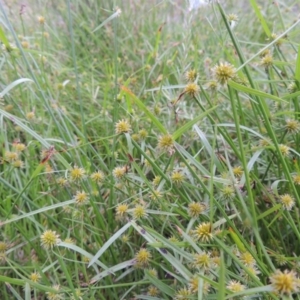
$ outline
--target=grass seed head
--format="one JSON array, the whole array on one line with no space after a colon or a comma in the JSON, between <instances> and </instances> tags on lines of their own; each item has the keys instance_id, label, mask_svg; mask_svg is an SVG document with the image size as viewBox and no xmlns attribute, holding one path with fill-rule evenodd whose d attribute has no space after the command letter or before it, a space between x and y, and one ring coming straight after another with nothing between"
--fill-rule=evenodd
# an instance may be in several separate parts
<instances>
[{"instance_id":1,"label":"grass seed head","mask_svg":"<svg viewBox=\"0 0 300 300\"><path fill-rule=\"evenodd\" d=\"M296 274L294 271L290 271L286 270L283 272L279 270L276 270L270 277L271 284L273 288L274 291L281 295L285 295L289 296L294 293L299 291L299 281L296 276Z\"/></svg>"},{"instance_id":2,"label":"grass seed head","mask_svg":"<svg viewBox=\"0 0 300 300\"><path fill-rule=\"evenodd\" d=\"M69 174L71 182L72 181L77 181L81 180L85 178L86 171L82 168L79 167L75 165L70 171Z\"/></svg>"},{"instance_id":3,"label":"grass seed head","mask_svg":"<svg viewBox=\"0 0 300 300\"><path fill-rule=\"evenodd\" d=\"M77 191L74 197L75 202L77 206L81 206L86 204L88 202L89 198L86 192L84 191Z\"/></svg>"},{"instance_id":4,"label":"grass seed head","mask_svg":"<svg viewBox=\"0 0 300 300\"><path fill-rule=\"evenodd\" d=\"M200 224L192 231L195 239L200 241L203 242L209 242L213 237L211 229L211 225L209 222L205 222Z\"/></svg>"},{"instance_id":5,"label":"grass seed head","mask_svg":"<svg viewBox=\"0 0 300 300\"><path fill-rule=\"evenodd\" d=\"M197 76L197 71L193 69L190 70L185 73L185 78L187 82L194 82L196 80Z\"/></svg>"},{"instance_id":6,"label":"grass seed head","mask_svg":"<svg viewBox=\"0 0 300 300\"><path fill-rule=\"evenodd\" d=\"M36 272L34 272L29 275L29 280L30 280L36 283L40 281L41 277L40 273Z\"/></svg>"},{"instance_id":7,"label":"grass seed head","mask_svg":"<svg viewBox=\"0 0 300 300\"><path fill-rule=\"evenodd\" d=\"M127 133L131 132L131 127L130 123L126 120L123 119L119 121L115 124L115 133L118 134Z\"/></svg>"},{"instance_id":8,"label":"grass seed head","mask_svg":"<svg viewBox=\"0 0 300 300\"><path fill-rule=\"evenodd\" d=\"M104 178L105 177L103 172L99 171L95 172L90 175L91 180L99 184L99 183L103 182Z\"/></svg>"},{"instance_id":9,"label":"grass seed head","mask_svg":"<svg viewBox=\"0 0 300 300\"><path fill-rule=\"evenodd\" d=\"M285 194L280 196L279 195L279 199L284 209L289 210L291 210L295 204L295 200L294 199L291 195L287 194Z\"/></svg>"},{"instance_id":10,"label":"grass seed head","mask_svg":"<svg viewBox=\"0 0 300 300\"><path fill-rule=\"evenodd\" d=\"M197 202L193 202L188 205L188 213L190 217L195 218L196 218L205 211L206 208L204 204Z\"/></svg>"},{"instance_id":11,"label":"grass seed head","mask_svg":"<svg viewBox=\"0 0 300 300\"><path fill-rule=\"evenodd\" d=\"M213 68L213 72L215 79L219 84L223 85L227 84L227 82L235 76L236 70L234 66L227 62L221 62Z\"/></svg>"},{"instance_id":12,"label":"grass seed head","mask_svg":"<svg viewBox=\"0 0 300 300\"><path fill-rule=\"evenodd\" d=\"M199 93L200 87L195 83L188 83L185 88L184 91L186 93L192 97L194 97Z\"/></svg>"},{"instance_id":13,"label":"grass seed head","mask_svg":"<svg viewBox=\"0 0 300 300\"><path fill-rule=\"evenodd\" d=\"M60 241L59 235L54 231L50 230L46 230L41 236L40 238L41 240L41 245L44 249L48 250L51 249L59 243Z\"/></svg>"},{"instance_id":14,"label":"grass seed head","mask_svg":"<svg viewBox=\"0 0 300 300\"><path fill-rule=\"evenodd\" d=\"M150 252L147 249L143 248L136 253L135 258L135 262L136 260L135 266L139 268L144 268L148 266L152 256Z\"/></svg>"},{"instance_id":15,"label":"grass seed head","mask_svg":"<svg viewBox=\"0 0 300 300\"><path fill-rule=\"evenodd\" d=\"M189 289L185 288L180 288L182 289L177 290L174 296L174 300L190 300L192 295L191 291Z\"/></svg>"}]
</instances>

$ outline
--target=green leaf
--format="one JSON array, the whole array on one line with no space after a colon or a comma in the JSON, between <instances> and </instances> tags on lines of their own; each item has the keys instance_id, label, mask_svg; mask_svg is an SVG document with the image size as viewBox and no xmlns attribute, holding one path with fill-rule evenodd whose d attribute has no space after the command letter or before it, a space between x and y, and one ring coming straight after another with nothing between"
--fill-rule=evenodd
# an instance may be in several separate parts
<instances>
[{"instance_id":1,"label":"green leaf","mask_svg":"<svg viewBox=\"0 0 300 300\"><path fill-rule=\"evenodd\" d=\"M255 13L263 28L265 33L266 33L267 37L269 37L271 36L271 32L268 26L266 21L263 16L257 3L256 0L250 0L250 2L253 8Z\"/></svg>"},{"instance_id":2,"label":"green leaf","mask_svg":"<svg viewBox=\"0 0 300 300\"><path fill-rule=\"evenodd\" d=\"M221 258L220 261L219 279L219 285L217 297L217 300L224 300L225 298L225 285L226 287L225 280L225 274L226 270L224 262L224 256L222 251L220 257Z\"/></svg>"},{"instance_id":3,"label":"green leaf","mask_svg":"<svg viewBox=\"0 0 300 300\"><path fill-rule=\"evenodd\" d=\"M173 139L176 140L178 138L190 128L196 123L202 119L211 112L217 108L217 106L215 106L207 110L203 113L198 116L194 119L188 122L182 126L172 134Z\"/></svg>"},{"instance_id":4,"label":"green leaf","mask_svg":"<svg viewBox=\"0 0 300 300\"><path fill-rule=\"evenodd\" d=\"M4 31L2 27L0 25L0 39L7 49L10 49L10 45Z\"/></svg>"},{"instance_id":5,"label":"green leaf","mask_svg":"<svg viewBox=\"0 0 300 300\"><path fill-rule=\"evenodd\" d=\"M298 51L296 64L295 73L295 78L300 84L300 47L299 45Z\"/></svg>"},{"instance_id":6,"label":"green leaf","mask_svg":"<svg viewBox=\"0 0 300 300\"><path fill-rule=\"evenodd\" d=\"M271 94L266 93L243 85L237 83L233 81L231 81L227 84L233 88L238 91L254 95L261 97L271 99L280 102L288 103L288 101L286 101L281 98L275 96Z\"/></svg>"},{"instance_id":7,"label":"green leaf","mask_svg":"<svg viewBox=\"0 0 300 300\"><path fill-rule=\"evenodd\" d=\"M92 259L90 262L88 266L89 267L95 263L98 259L118 238L131 226L131 222L129 222L120 229L111 237L107 241L100 249Z\"/></svg>"},{"instance_id":8,"label":"green leaf","mask_svg":"<svg viewBox=\"0 0 300 300\"><path fill-rule=\"evenodd\" d=\"M126 88L124 88L123 86L122 91L125 95L132 97L131 98L137 105L150 119L157 128L162 134L166 134L167 132L163 125L160 122L147 108L139 98L134 95L131 91Z\"/></svg>"}]
</instances>

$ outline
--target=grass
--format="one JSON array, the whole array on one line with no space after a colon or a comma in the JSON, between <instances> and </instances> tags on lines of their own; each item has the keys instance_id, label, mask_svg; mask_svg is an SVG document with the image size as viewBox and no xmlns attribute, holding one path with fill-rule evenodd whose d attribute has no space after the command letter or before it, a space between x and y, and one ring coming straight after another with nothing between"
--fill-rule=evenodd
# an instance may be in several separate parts
<instances>
[{"instance_id":1,"label":"grass","mask_svg":"<svg viewBox=\"0 0 300 300\"><path fill-rule=\"evenodd\" d=\"M296 1L260 2L254 0L217 2L188 12L188 3L178 1L47 1L38 0L21 7L14 0L1 5L1 73L0 140L1 144L0 187L0 299L201 299L299 299L300 248L299 211L300 202L299 131L300 59L298 5Z\"/></svg>"}]
</instances>

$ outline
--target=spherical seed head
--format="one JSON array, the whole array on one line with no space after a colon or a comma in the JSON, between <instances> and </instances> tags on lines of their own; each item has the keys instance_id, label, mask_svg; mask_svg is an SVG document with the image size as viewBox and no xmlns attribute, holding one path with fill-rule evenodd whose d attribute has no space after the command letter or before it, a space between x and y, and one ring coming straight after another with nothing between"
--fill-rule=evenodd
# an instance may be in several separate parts
<instances>
[{"instance_id":1,"label":"spherical seed head","mask_svg":"<svg viewBox=\"0 0 300 300\"><path fill-rule=\"evenodd\" d=\"M29 120L34 120L35 118L35 113L33 112L29 112L26 114L26 118Z\"/></svg>"},{"instance_id":2,"label":"spherical seed head","mask_svg":"<svg viewBox=\"0 0 300 300\"><path fill-rule=\"evenodd\" d=\"M124 243L125 243L129 242L130 238L127 234L123 234L121 237L121 241Z\"/></svg>"},{"instance_id":3,"label":"spherical seed head","mask_svg":"<svg viewBox=\"0 0 300 300\"><path fill-rule=\"evenodd\" d=\"M297 174L293 176L293 181L295 185L300 185L300 174Z\"/></svg>"},{"instance_id":4,"label":"spherical seed head","mask_svg":"<svg viewBox=\"0 0 300 300\"><path fill-rule=\"evenodd\" d=\"M153 286L149 286L148 289L148 290L147 294L152 297L155 297L159 295L159 291L157 287Z\"/></svg>"},{"instance_id":5,"label":"spherical seed head","mask_svg":"<svg viewBox=\"0 0 300 300\"><path fill-rule=\"evenodd\" d=\"M273 290L281 295L290 295L296 292L298 292L299 288L299 281L296 276L296 274L294 271L290 271L286 270L283 272L279 271L281 270L276 270L270 277L271 284L273 288Z\"/></svg>"},{"instance_id":6,"label":"spherical seed head","mask_svg":"<svg viewBox=\"0 0 300 300\"><path fill-rule=\"evenodd\" d=\"M56 181L56 182L59 186L63 187L67 186L68 182L68 180L67 179L63 177L59 177Z\"/></svg>"},{"instance_id":7,"label":"spherical seed head","mask_svg":"<svg viewBox=\"0 0 300 300\"><path fill-rule=\"evenodd\" d=\"M92 173L90 176L91 180L97 183L99 183L103 182L104 178L104 173L100 171L99 171Z\"/></svg>"},{"instance_id":8,"label":"spherical seed head","mask_svg":"<svg viewBox=\"0 0 300 300\"><path fill-rule=\"evenodd\" d=\"M235 196L235 190L232 186L228 185L225 185L222 189L221 191L222 197L224 200L230 200L234 198Z\"/></svg>"},{"instance_id":9,"label":"spherical seed head","mask_svg":"<svg viewBox=\"0 0 300 300\"><path fill-rule=\"evenodd\" d=\"M265 49L264 51L260 53L260 56L261 58L267 55L271 55L272 54L270 49Z\"/></svg>"},{"instance_id":10,"label":"spherical seed head","mask_svg":"<svg viewBox=\"0 0 300 300\"><path fill-rule=\"evenodd\" d=\"M17 160L13 162L12 163L13 167L18 168L24 168L24 162L23 161L18 159L19 160Z\"/></svg>"},{"instance_id":11,"label":"spherical seed head","mask_svg":"<svg viewBox=\"0 0 300 300\"><path fill-rule=\"evenodd\" d=\"M2 253L6 252L6 251L8 248L8 244L4 242L1 241L0 244L0 253Z\"/></svg>"},{"instance_id":12,"label":"spherical seed head","mask_svg":"<svg viewBox=\"0 0 300 300\"><path fill-rule=\"evenodd\" d=\"M45 22L45 18L43 16L39 16L38 18L38 22L41 24L44 24Z\"/></svg>"},{"instance_id":13,"label":"spherical seed head","mask_svg":"<svg viewBox=\"0 0 300 300\"><path fill-rule=\"evenodd\" d=\"M248 252L247 251L242 253L241 252L240 259L241 261L246 267L255 265L256 262L252 255Z\"/></svg>"},{"instance_id":14,"label":"spherical seed head","mask_svg":"<svg viewBox=\"0 0 300 300\"><path fill-rule=\"evenodd\" d=\"M74 197L75 202L78 206L82 206L82 205L86 204L89 198L86 192L84 191L77 191Z\"/></svg>"},{"instance_id":15,"label":"spherical seed head","mask_svg":"<svg viewBox=\"0 0 300 300\"><path fill-rule=\"evenodd\" d=\"M238 21L238 16L235 14L229 14L227 17L227 19L229 22L236 21L234 22Z\"/></svg>"},{"instance_id":16,"label":"spherical seed head","mask_svg":"<svg viewBox=\"0 0 300 300\"><path fill-rule=\"evenodd\" d=\"M121 179L126 173L126 167L124 166L120 167L113 168L115 169L112 171L113 175L115 178L116 179Z\"/></svg>"},{"instance_id":17,"label":"spherical seed head","mask_svg":"<svg viewBox=\"0 0 300 300\"><path fill-rule=\"evenodd\" d=\"M64 297L62 293L60 293L60 286L58 285L53 285L52 288L57 291L55 292L46 292L47 298L49 300L60 300L64 299Z\"/></svg>"},{"instance_id":18,"label":"spherical seed head","mask_svg":"<svg viewBox=\"0 0 300 300\"><path fill-rule=\"evenodd\" d=\"M246 266L247 273L244 269L241 274L244 279L248 281L252 281L253 279L251 278L255 277L258 278L258 274L260 274L260 272L257 268L256 266L248 266L247 268Z\"/></svg>"},{"instance_id":19,"label":"spherical seed head","mask_svg":"<svg viewBox=\"0 0 300 300\"><path fill-rule=\"evenodd\" d=\"M55 246L60 242L59 235L54 231L50 230L46 230L41 236L41 245L44 249L48 250L53 248Z\"/></svg>"},{"instance_id":20,"label":"spherical seed head","mask_svg":"<svg viewBox=\"0 0 300 300\"><path fill-rule=\"evenodd\" d=\"M154 201L155 202L159 200L162 196L162 195L161 191L157 190L153 190L153 191L150 196L150 199Z\"/></svg>"},{"instance_id":21,"label":"spherical seed head","mask_svg":"<svg viewBox=\"0 0 300 300\"><path fill-rule=\"evenodd\" d=\"M174 300L190 300L192 295L190 290L186 288L182 288L178 290L177 290L176 294L174 296Z\"/></svg>"},{"instance_id":22,"label":"spherical seed head","mask_svg":"<svg viewBox=\"0 0 300 300\"><path fill-rule=\"evenodd\" d=\"M295 82L293 82L289 84L287 88L288 92L291 93L295 93L298 89L298 88Z\"/></svg>"},{"instance_id":23,"label":"spherical seed head","mask_svg":"<svg viewBox=\"0 0 300 300\"><path fill-rule=\"evenodd\" d=\"M14 143L13 145L14 149L18 152L21 152L25 150L26 148L25 144L21 143Z\"/></svg>"},{"instance_id":24,"label":"spherical seed head","mask_svg":"<svg viewBox=\"0 0 300 300\"><path fill-rule=\"evenodd\" d=\"M266 68L269 68L273 63L273 58L271 54L270 54L263 56L260 62L260 66L261 65Z\"/></svg>"},{"instance_id":25,"label":"spherical seed head","mask_svg":"<svg viewBox=\"0 0 300 300\"><path fill-rule=\"evenodd\" d=\"M145 129L141 129L139 132L139 137L141 140L145 140L147 138L148 134L148 133Z\"/></svg>"},{"instance_id":26,"label":"spherical seed head","mask_svg":"<svg viewBox=\"0 0 300 300\"><path fill-rule=\"evenodd\" d=\"M298 133L300 130L300 123L296 120L292 119L288 119L287 121L286 119L286 124L285 126L287 131L291 133Z\"/></svg>"},{"instance_id":27,"label":"spherical seed head","mask_svg":"<svg viewBox=\"0 0 300 300\"><path fill-rule=\"evenodd\" d=\"M291 195L287 194L286 194L279 196L279 199L284 209L289 210L291 210L295 204L295 200L294 199Z\"/></svg>"},{"instance_id":28,"label":"spherical seed head","mask_svg":"<svg viewBox=\"0 0 300 300\"><path fill-rule=\"evenodd\" d=\"M7 151L6 153L5 151L4 158L4 159L8 161L8 162L12 162L17 160L18 158L18 154L17 152L13 152Z\"/></svg>"},{"instance_id":29,"label":"spherical seed head","mask_svg":"<svg viewBox=\"0 0 300 300\"><path fill-rule=\"evenodd\" d=\"M279 149L282 155L285 157L289 156L289 147L283 144L280 144L279 147Z\"/></svg>"},{"instance_id":30,"label":"spherical seed head","mask_svg":"<svg viewBox=\"0 0 300 300\"><path fill-rule=\"evenodd\" d=\"M237 166L233 168L232 171L235 177L236 177L240 178L243 174L243 170L241 166Z\"/></svg>"},{"instance_id":31,"label":"spherical seed head","mask_svg":"<svg viewBox=\"0 0 300 300\"><path fill-rule=\"evenodd\" d=\"M207 222L206 222L198 225L193 231L193 235L195 239L200 241L203 242L209 242L213 237L211 229L211 224Z\"/></svg>"},{"instance_id":32,"label":"spherical seed head","mask_svg":"<svg viewBox=\"0 0 300 300\"><path fill-rule=\"evenodd\" d=\"M158 273L156 269L154 268L150 268L152 269L148 269L149 275L153 277L157 277L158 275Z\"/></svg>"},{"instance_id":33,"label":"spherical seed head","mask_svg":"<svg viewBox=\"0 0 300 300\"><path fill-rule=\"evenodd\" d=\"M192 266L195 268L202 270L209 270L211 266L211 261L210 254L205 252L201 253L198 253L193 256Z\"/></svg>"},{"instance_id":34,"label":"spherical seed head","mask_svg":"<svg viewBox=\"0 0 300 300\"><path fill-rule=\"evenodd\" d=\"M198 293L199 285L199 281L200 277L196 276L193 276L189 281L189 290L192 294L196 294ZM210 284L208 282L204 282L202 292L205 295L207 295L209 291L210 287Z\"/></svg>"},{"instance_id":35,"label":"spherical seed head","mask_svg":"<svg viewBox=\"0 0 300 300\"><path fill-rule=\"evenodd\" d=\"M188 205L188 212L189 216L193 218L197 218L200 214L204 212L206 207L205 206L204 204L197 202L193 202Z\"/></svg>"},{"instance_id":36,"label":"spherical seed head","mask_svg":"<svg viewBox=\"0 0 300 300\"><path fill-rule=\"evenodd\" d=\"M183 182L185 178L184 174L182 172L178 171L174 171L171 175L171 181L176 185L181 185Z\"/></svg>"},{"instance_id":37,"label":"spherical seed head","mask_svg":"<svg viewBox=\"0 0 300 300\"><path fill-rule=\"evenodd\" d=\"M283 42L283 39L279 38L281 39L279 39L275 42L276 46L281 46ZM271 35L271 39L274 40L279 36L275 33L272 33Z\"/></svg>"},{"instance_id":38,"label":"spherical seed head","mask_svg":"<svg viewBox=\"0 0 300 300\"><path fill-rule=\"evenodd\" d=\"M116 215L123 217L127 212L129 207L128 205L124 203L125 204L119 204L116 208Z\"/></svg>"},{"instance_id":39,"label":"spherical seed head","mask_svg":"<svg viewBox=\"0 0 300 300\"><path fill-rule=\"evenodd\" d=\"M140 268L143 268L148 266L151 258L152 256L150 252L147 249L143 248L137 252L135 256L136 266Z\"/></svg>"},{"instance_id":40,"label":"spherical seed head","mask_svg":"<svg viewBox=\"0 0 300 300\"><path fill-rule=\"evenodd\" d=\"M69 174L71 181L78 181L84 178L86 173L84 169L83 168L79 168L79 167L75 165L70 171Z\"/></svg>"},{"instance_id":41,"label":"spherical seed head","mask_svg":"<svg viewBox=\"0 0 300 300\"><path fill-rule=\"evenodd\" d=\"M38 272L34 272L30 274L29 279L30 280L34 282L39 282L41 278L41 276Z\"/></svg>"},{"instance_id":42,"label":"spherical seed head","mask_svg":"<svg viewBox=\"0 0 300 300\"><path fill-rule=\"evenodd\" d=\"M130 123L126 120L123 119L119 121L115 124L115 133L118 134L126 133L131 132L131 127Z\"/></svg>"},{"instance_id":43,"label":"spherical seed head","mask_svg":"<svg viewBox=\"0 0 300 300\"><path fill-rule=\"evenodd\" d=\"M197 76L197 71L193 69L188 71L185 74L185 78L187 82L194 82L196 80Z\"/></svg>"},{"instance_id":44,"label":"spherical seed head","mask_svg":"<svg viewBox=\"0 0 300 300\"><path fill-rule=\"evenodd\" d=\"M231 79L235 76L236 70L234 67L234 66L227 62L222 62L218 65L216 65L213 69L213 73L216 80L216 81L222 85L224 85Z\"/></svg>"},{"instance_id":45,"label":"spherical seed head","mask_svg":"<svg viewBox=\"0 0 300 300\"><path fill-rule=\"evenodd\" d=\"M156 175L152 181L153 185L156 186L160 183L161 180L161 176L157 175Z\"/></svg>"},{"instance_id":46,"label":"spherical seed head","mask_svg":"<svg viewBox=\"0 0 300 300\"><path fill-rule=\"evenodd\" d=\"M171 135L169 134L165 134L167 135L160 136L158 140L158 148L161 150L171 153L174 151L174 141Z\"/></svg>"},{"instance_id":47,"label":"spherical seed head","mask_svg":"<svg viewBox=\"0 0 300 300\"><path fill-rule=\"evenodd\" d=\"M185 88L184 92L188 94L193 97L195 97L198 93L200 89L200 87L195 83L188 83Z\"/></svg>"},{"instance_id":48,"label":"spherical seed head","mask_svg":"<svg viewBox=\"0 0 300 300\"><path fill-rule=\"evenodd\" d=\"M139 219L147 217L148 215L144 206L142 205L137 205L133 210L133 215L134 219Z\"/></svg>"},{"instance_id":49,"label":"spherical seed head","mask_svg":"<svg viewBox=\"0 0 300 300\"><path fill-rule=\"evenodd\" d=\"M213 80L207 83L207 88L213 91L217 91L216 90L218 86L218 85L217 81Z\"/></svg>"},{"instance_id":50,"label":"spherical seed head","mask_svg":"<svg viewBox=\"0 0 300 300\"><path fill-rule=\"evenodd\" d=\"M245 290L245 286L238 281L234 280L233 280L229 281L229 282L226 287L227 289L233 292L240 292Z\"/></svg>"}]
</instances>

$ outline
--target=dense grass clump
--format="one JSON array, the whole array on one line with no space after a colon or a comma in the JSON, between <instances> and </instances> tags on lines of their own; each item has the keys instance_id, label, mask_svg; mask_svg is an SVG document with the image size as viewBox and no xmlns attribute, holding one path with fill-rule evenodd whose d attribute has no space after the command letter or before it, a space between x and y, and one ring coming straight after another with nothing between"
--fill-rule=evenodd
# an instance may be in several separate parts
<instances>
[{"instance_id":1,"label":"dense grass clump","mask_svg":"<svg viewBox=\"0 0 300 300\"><path fill-rule=\"evenodd\" d=\"M1 160L0 169L0 299L177 299L300 299L300 232L299 228L300 184L300 136L300 82L299 5L294 1L205 1L197 10L183 1L78 1L38 1L19 6L15 0L0 5L1 17L0 38L1 42L0 119Z\"/></svg>"}]
</instances>

